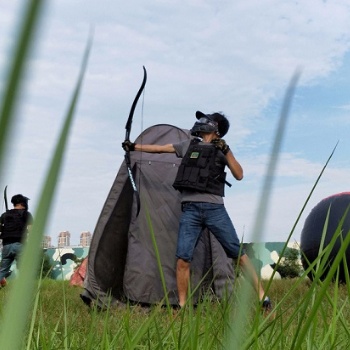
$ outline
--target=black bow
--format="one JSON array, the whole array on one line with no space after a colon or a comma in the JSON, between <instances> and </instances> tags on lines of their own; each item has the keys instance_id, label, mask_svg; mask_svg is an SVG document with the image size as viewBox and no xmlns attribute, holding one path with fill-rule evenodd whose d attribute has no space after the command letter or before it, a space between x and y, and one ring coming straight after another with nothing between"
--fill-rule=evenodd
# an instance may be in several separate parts
<instances>
[{"instance_id":1,"label":"black bow","mask_svg":"<svg viewBox=\"0 0 350 350\"><path fill-rule=\"evenodd\" d=\"M8 206L7 195L7 184L4 189L4 198L6 212L8 210Z\"/></svg>"},{"instance_id":2,"label":"black bow","mask_svg":"<svg viewBox=\"0 0 350 350\"><path fill-rule=\"evenodd\" d=\"M147 73L145 68L143 65L144 75L143 80L141 85L133 102L129 115L125 128L126 129L125 140L130 140L130 135L132 122L135 109L140 96L141 96L143 90L145 86L147 79ZM135 194L137 202L137 212L136 217L138 216L140 209L140 198L138 190L134 179L133 176L131 168L130 153L129 151L125 151L125 156L124 156L127 168L129 178Z\"/></svg>"}]
</instances>

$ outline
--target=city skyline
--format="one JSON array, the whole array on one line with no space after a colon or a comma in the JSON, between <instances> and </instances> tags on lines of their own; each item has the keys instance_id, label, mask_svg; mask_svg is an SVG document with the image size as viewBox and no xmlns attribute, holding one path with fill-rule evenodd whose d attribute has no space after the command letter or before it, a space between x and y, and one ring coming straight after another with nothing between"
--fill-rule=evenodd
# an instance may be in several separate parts
<instances>
[{"instance_id":1,"label":"city skyline","mask_svg":"<svg viewBox=\"0 0 350 350\"><path fill-rule=\"evenodd\" d=\"M91 242L92 236L93 234L89 231L82 231L80 234L80 240L79 245L73 244L72 245L70 241L71 235L70 231L66 230L62 231L57 234L57 245L53 245L52 241L54 237L50 235L44 235L42 243L42 247L45 248L53 248L58 247L56 248L73 247L89 247Z\"/></svg>"}]
</instances>

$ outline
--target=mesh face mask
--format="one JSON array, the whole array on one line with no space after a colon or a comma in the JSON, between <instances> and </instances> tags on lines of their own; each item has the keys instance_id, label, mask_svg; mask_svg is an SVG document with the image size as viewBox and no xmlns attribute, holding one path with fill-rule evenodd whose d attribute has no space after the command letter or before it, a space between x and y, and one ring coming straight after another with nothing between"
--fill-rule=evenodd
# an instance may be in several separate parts
<instances>
[{"instance_id":1,"label":"mesh face mask","mask_svg":"<svg viewBox=\"0 0 350 350\"><path fill-rule=\"evenodd\" d=\"M190 131L191 131L191 135L195 136L199 136L199 133L202 132L218 132L218 123L212 120L208 117L204 117L199 118Z\"/></svg>"}]
</instances>

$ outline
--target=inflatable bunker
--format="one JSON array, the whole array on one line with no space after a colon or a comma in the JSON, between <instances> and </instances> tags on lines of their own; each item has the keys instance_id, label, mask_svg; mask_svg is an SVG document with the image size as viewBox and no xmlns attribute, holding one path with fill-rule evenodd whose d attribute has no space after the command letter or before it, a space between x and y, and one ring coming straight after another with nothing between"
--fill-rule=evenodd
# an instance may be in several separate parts
<instances>
[{"instance_id":1,"label":"inflatable bunker","mask_svg":"<svg viewBox=\"0 0 350 350\"><path fill-rule=\"evenodd\" d=\"M343 192L325 198L314 207L306 219L301 235L301 242L302 262L305 270L309 267L309 263L315 262L319 254L324 229L325 231L323 249L330 243L338 228L341 230L330 253L327 266L322 274L321 279L326 277L332 262L339 251L345 237L349 234L350 228L350 192ZM339 266L339 280L345 283L347 276L346 276L350 261L350 246L348 246L344 255L344 259ZM325 222L329 211L328 226ZM313 278L313 274L311 272L308 277ZM341 226L340 225L342 218L344 220ZM344 264L347 265L344 269Z\"/></svg>"}]
</instances>

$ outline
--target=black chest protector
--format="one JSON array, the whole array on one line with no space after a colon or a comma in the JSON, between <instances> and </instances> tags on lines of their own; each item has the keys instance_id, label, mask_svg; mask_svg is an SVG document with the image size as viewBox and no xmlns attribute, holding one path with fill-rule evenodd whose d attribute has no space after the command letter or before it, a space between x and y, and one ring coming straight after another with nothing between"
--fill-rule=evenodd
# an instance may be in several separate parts
<instances>
[{"instance_id":1,"label":"black chest protector","mask_svg":"<svg viewBox=\"0 0 350 350\"><path fill-rule=\"evenodd\" d=\"M1 220L2 227L1 228L1 239L5 239L9 238L13 239L18 238L19 241L26 232L27 226L28 213L26 210L16 209L12 209L7 211L2 215Z\"/></svg>"},{"instance_id":2,"label":"black chest protector","mask_svg":"<svg viewBox=\"0 0 350 350\"><path fill-rule=\"evenodd\" d=\"M188 149L179 167L173 187L181 192L183 190L190 190L222 196L224 196L224 192L226 173L224 172L225 164L219 161L218 153L219 151L213 144L206 145L200 144L198 139L192 140Z\"/></svg>"}]
</instances>

